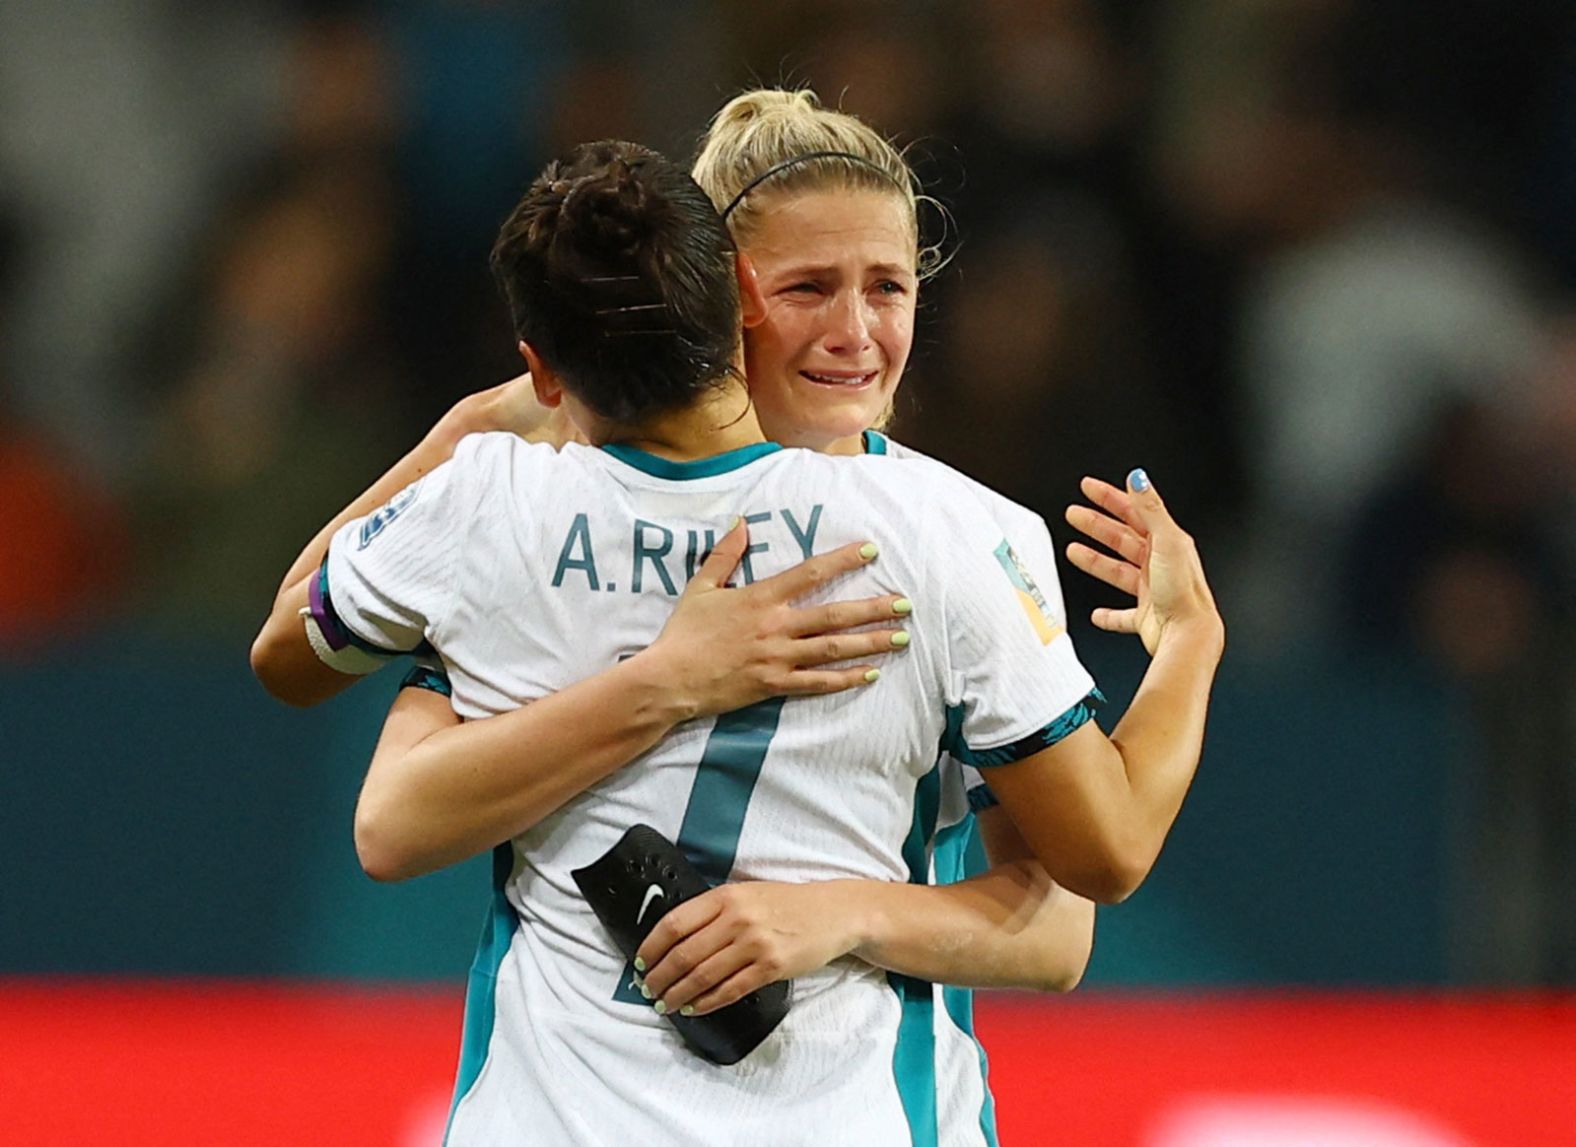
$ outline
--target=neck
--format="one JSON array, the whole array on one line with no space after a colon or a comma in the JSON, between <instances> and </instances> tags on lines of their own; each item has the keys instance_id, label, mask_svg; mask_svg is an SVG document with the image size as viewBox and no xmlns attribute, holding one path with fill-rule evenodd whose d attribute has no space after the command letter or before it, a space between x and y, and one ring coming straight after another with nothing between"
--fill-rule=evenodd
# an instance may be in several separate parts
<instances>
[{"instance_id":1,"label":"neck","mask_svg":"<svg viewBox=\"0 0 1576 1147\"><path fill-rule=\"evenodd\" d=\"M865 453L865 446L863 433L852 436L834 440L821 448L820 452L829 455L861 455Z\"/></svg>"},{"instance_id":2,"label":"neck","mask_svg":"<svg viewBox=\"0 0 1576 1147\"><path fill-rule=\"evenodd\" d=\"M660 415L634 427L606 427L606 433L592 438L597 444L616 443L636 448L671 461L687 461L710 457L765 441L755 409L742 385L730 383L689 407Z\"/></svg>"}]
</instances>

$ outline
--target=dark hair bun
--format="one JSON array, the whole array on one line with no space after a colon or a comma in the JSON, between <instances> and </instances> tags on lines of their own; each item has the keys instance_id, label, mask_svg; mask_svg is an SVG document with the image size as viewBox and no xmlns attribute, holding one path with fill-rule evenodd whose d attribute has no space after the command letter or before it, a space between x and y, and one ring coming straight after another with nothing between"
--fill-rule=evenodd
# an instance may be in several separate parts
<instances>
[{"instance_id":1,"label":"dark hair bun","mask_svg":"<svg viewBox=\"0 0 1576 1147\"><path fill-rule=\"evenodd\" d=\"M662 214L660 200L647 187L640 174L641 161L615 161L605 173L585 176L573 182L561 206L560 226L574 236L575 245L588 255L614 261L635 257L651 238Z\"/></svg>"},{"instance_id":2,"label":"dark hair bun","mask_svg":"<svg viewBox=\"0 0 1576 1147\"><path fill-rule=\"evenodd\" d=\"M676 409L731 376L740 328L733 240L708 197L683 169L640 145L619 141L586 144L546 168L505 222L493 251L491 264L508 301L517 333L581 400L615 423L632 426L656 412Z\"/></svg>"}]
</instances>

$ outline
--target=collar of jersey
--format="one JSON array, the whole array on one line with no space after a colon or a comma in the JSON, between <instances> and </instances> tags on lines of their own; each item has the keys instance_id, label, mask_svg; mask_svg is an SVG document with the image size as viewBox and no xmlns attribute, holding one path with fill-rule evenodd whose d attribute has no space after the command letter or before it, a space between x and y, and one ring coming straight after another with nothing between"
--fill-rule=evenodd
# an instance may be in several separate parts
<instances>
[{"instance_id":1,"label":"collar of jersey","mask_svg":"<svg viewBox=\"0 0 1576 1147\"><path fill-rule=\"evenodd\" d=\"M868 429L862 433L864 450L866 454L875 455L884 455L888 453L888 439L878 431Z\"/></svg>"},{"instance_id":2,"label":"collar of jersey","mask_svg":"<svg viewBox=\"0 0 1576 1147\"><path fill-rule=\"evenodd\" d=\"M608 443L601 446L602 450L622 462L652 476L672 480L687 480L704 478L731 472L783 448L778 443L762 442L705 458L688 461L675 461L662 458L640 449L619 443Z\"/></svg>"}]
</instances>

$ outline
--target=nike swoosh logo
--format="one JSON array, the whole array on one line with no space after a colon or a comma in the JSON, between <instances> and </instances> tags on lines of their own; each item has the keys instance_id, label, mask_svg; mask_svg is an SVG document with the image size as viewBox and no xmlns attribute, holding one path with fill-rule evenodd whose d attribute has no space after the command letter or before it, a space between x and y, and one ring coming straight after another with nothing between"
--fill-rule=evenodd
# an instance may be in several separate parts
<instances>
[{"instance_id":1,"label":"nike swoosh logo","mask_svg":"<svg viewBox=\"0 0 1576 1147\"><path fill-rule=\"evenodd\" d=\"M637 925L641 923L647 910L655 898L665 898L662 888L653 882L647 889L636 920Z\"/></svg>"}]
</instances>

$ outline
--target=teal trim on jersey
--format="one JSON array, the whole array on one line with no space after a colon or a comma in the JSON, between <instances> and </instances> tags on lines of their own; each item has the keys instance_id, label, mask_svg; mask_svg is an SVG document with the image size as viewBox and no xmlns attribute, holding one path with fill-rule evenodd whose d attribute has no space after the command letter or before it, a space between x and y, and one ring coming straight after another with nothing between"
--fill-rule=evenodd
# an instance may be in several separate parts
<instances>
[{"instance_id":1,"label":"teal trim on jersey","mask_svg":"<svg viewBox=\"0 0 1576 1147\"><path fill-rule=\"evenodd\" d=\"M948 736L952 739L945 746L959 761L977 767L991 767L1013 763L1056 744L1093 718L1095 710L1106 702L1103 694L1096 688L1083 699L1038 731L1010 744L991 749L975 750L968 746L961 736L961 710L956 707L949 708ZM956 731L951 720L954 710L958 713Z\"/></svg>"},{"instance_id":2,"label":"teal trim on jersey","mask_svg":"<svg viewBox=\"0 0 1576 1147\"><path fill-rule=\"evenodd\" d=\"M704 749L695 775L676 843L697 870L713 884L725 883L731 873L748 807L772 738L776 731L785 697L760 702L718 717ZM627 963L611 998L617 1002L649 1007L650 1003L635 987L633 963Z\"/></svg>"},{"instance_id":3,"label":"teal trim on jersey","mask_svg":"<svg viewBox=\"0 0 1576 1147\"><path fill-rule=\"evenodd\" d=\"M889 984L900 999L901 1013L892 1067L908 1124L913 1147L938 1147L939 1136L935 1058L934 1007L933 985L929 981L888 972Z\"/></svg>"},{"instance_id":4,"label":"teal trim on jersey","mask_svg":"<svg viewBox=\"0 0 1576 1147\"><path fill-rule=\"evenodd\" d=\"M899 998L901 1012L893 1063L894 1076L910 1130L912 1147L938 1147L937 1079L935 1065L934 987L929 981L888 972L888 982ZM940 761L916 784L913 825L901 851L912 883L928 884L931 848L935 836L940 803Z\"/></svg>"},{"instance_id":5,"label":"teal trim on jersey","mask_svg":"<svg viewBox=\"0 0 1576 1147\"><path fill-rule=\"evenodd\" d=\"M973 991L946 985L943 989L944 1008L951 1020L975 1045L979 1058L983 1097L979 1122L982 1134L988 1147L999 1147L993 1094L990 1089L988 1077L989 1069L986 1053L975 1034L973 1020Z\"/></svg>"},{"instance_id":6,"label":"teal trim on jersey","mask_svg":"<svg viewBox=\"0 0 1576 1147\"><path fill-rule=\"evenodd\" d=\"M449 677L443 669L417 663L409 671L401 682L400 689L417 688L434 692L446 697L452 697L452 687Z\"/></svg>"},{"instance_id":7,"label":"teal trim on jersey","mask_svg":"<svg viewBox=\"0 0 1576 1147\"><path fill-rule=\"evenodd\" d=\"M985 872L990 866L976 818L972 814L936 833L933 860L937 885L954 883ZM974 1043L979 1060L983 1095L980 1116L981 1131L989 1147L997 1147L998 1141L993 1097L988 1084L988 1063L985 1051L973 1030L973 992L969 989L946 986L943 990L944 1008L954 1024Z\"/></svg>"},{"instance_id":8,"label":"teal trim on jersey","mask_svg":"<svg viewBox=\"0 0 1576 1147\"><path fill-rule=\"evenodd\" d=\"M968 871L969 841L978 835L975 817L971 813L958 822L941 829L936 834L933 850L933 863L936 885L955 883L974 874Z\"/></svg>"},{"instance_id":9,"label":"teal trim on jersey","mask_svg":"<svg viewBox=\"0 0 1576 1147\"><path fill-rule=\"evenodd\" d=\"M976 813L988 808L999 806L999 800L986 784L980 784L968 790L967 799L970 810Z\"/></svg>"},{"instance_id":10,"label":"teal trim on jersey","mask_svg":"<svg viewBox=\"0 0 1576 1147\"><path fill-rule=\"evenodd\" d=\"M747 810L772 738L776 732L785 698L777 697L719 716L703 750L676 843L704 877L716 884L727 880L731 872Z\"/></svg>"},{"instance_id":11,"label":"teal trim on jersey","mask_svg":"<svg viewBox=\"0 0 1576 1147\"><path fill-rule=\"evenodd\" d=\"M646 451L618 443L603 444L602 450L622 462L655 477L674 480L688 480L710 477L736 470L783 448L777 443L761 442L705 458L681 462L661 458Z\"/></svg>"},{"instance_id":12,"label":"teal trim on jersey","mask_svg":"<svg viewBox=\"0 0 1576 1147\"><path fill-rule=\"evenodd\" d=\"M888 446L888 439L878 431L872 430L865 430L862 435L865 454L873 455L885 455L889 453Z\"/></svg>"},{"instance_id":13,"label":"teal trim on jersey","mask_svg":"<svg viewBox=\"0 0 1576 1147\"><path fill-rule=\"evenodd\" d=\"M445 1144L458 1106L475 1084L485 1063L496 1017L496 982L498 970L509 948L519 921L505 894L506 885L512 873L513 851L511 843L502 843L493 850L493 897L468 978L462 1035L462 1046L453 1099L444 1137Z\"/></svg>"}]
</instances>

